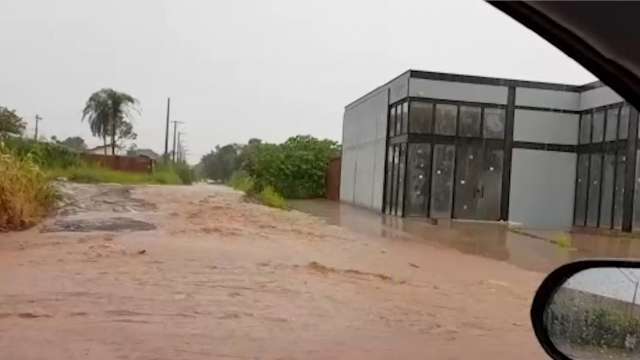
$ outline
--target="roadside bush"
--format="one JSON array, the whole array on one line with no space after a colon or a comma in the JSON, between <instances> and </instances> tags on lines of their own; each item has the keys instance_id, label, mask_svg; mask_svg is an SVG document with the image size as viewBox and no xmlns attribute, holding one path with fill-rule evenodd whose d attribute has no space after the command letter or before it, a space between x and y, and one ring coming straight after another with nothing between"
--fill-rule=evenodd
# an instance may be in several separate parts
<instances>
[{"instance_id":1,"label":"roadside bush","mask_svg":"<svg viewBox=\"0 0 640 360\"><path fill-rule=\"evenodd\" d=\"M255 193L254 189L255 185L253 179L244 171L240 170L234 172L229 180L228 185L237 190L250 194Z\"/></svg>"},{"instance_id":2,"label":"roadside bush","mask_svg":"<svg viewBox=\"0 0 640 360\"><path fill-rule=\"evenodd\" d=\"M640 339L640 320L629 313L627 303L613 299L609 305L597 304L592 299L596 295L587 295L574 291L576 297L565 296L566 292L571 295L572 291L561 288L556 294L561 300L563 297L567 300L555 302L546 310L545 321L552 339L573 345L625 349L625 342L628 337Z\"/></svg>"},{"instance_id":3,"label":"roadside bush","mask_svg":"<svg viewBox=\"0 0 640 360\"><path fill-rule=\"evenodd\" d=\"M21 158L8 151L8 149L0 142L0 231L15 230L26 228L36 223L40 218L46 214L56 199L56 194L54 190L49 184L45 175L29 157Z\"/></svg>"},{"instance_id":4,"label":"roadside bush","mask_svg":"<svg viewBox=\"0 0 640 360\"><path fill-rule=\"evenodd\" d=\"M30 158L30 160L41 168L67 168L81 165L81 160L78 154L72 150L64 146L57 144L43 142L39 142L29 139L14 137L8 137L3 140L7 150L20 159Z\"/></svg>"},{"instance_id":5,"label":"roadside bush","mask_svg":"<svg viewBox=\"0 0 640 360\"><path fill-rule=\"evenodd\" d=\"M287 209L288 207L285 198L275 190L272 186L268 185L263 188L258 189L254 181L245 171L240 170L233 173L228 183L228 185L239 191L243 192L249 197L257 200L261 203L268 206L281 209Z\"/></svg>"},{"instance_id":6,"label":"roadside bush","mask_svg":"<svg viewBox=\"0 0 640 360\"><path fill-rule=\"evenodd\" d=\"M339 152L339 147L336 142L329 140L320 140L310 136L298 136L290 138L282 144L258 144L249 163L244 166L250 171L249 175L253 178L258 191L270 186L286 198L306 198L323 197L325 192L325 174L329 160Z\"/></svg>"},{"instance_id":7,"label":"roadside bush","mask_svg":"<svg viewBox=\"0 0 640 360\"><path fill-rule=\"evenodd\" d=\"M173 165L173 169L180 179L182 183L183 184L187 185L191 185L193 182L195 178L195 174L193 168L188 165L189 164L183 163L178 163Z\"/></svg>"},{"instance_id":8,"label":"roadside bush","mask_svg":"<svg viewBox=\"0 0 640 360\"><path fill-rule=\"evenodd\" d=\"M271 186L267 186L258 194L258 198L260 202L268 206L281 209L287 209L287 204L285 199L277 192Z\"/></svg>"}]
</instances>

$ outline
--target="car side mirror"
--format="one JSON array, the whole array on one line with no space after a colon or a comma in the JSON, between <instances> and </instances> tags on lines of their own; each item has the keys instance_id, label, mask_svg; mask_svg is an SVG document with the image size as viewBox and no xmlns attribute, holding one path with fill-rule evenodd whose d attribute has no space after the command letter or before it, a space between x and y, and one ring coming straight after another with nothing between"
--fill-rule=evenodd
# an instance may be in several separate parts
<instances>
[{"instance_id":1,"label":"car side mirror","mask_svg":"<svg viewBox=\"0 0 640 360\"><path fill-rule=\"evenodd\" d=\"M531 310L531 319L537 339L548 354L554 359L627 359L640 358L640 295L637 290L640 280L640 262L620 260L585 260L564 265L550 273L541 284L534 298Z\"/></svg>"}]
</instances>

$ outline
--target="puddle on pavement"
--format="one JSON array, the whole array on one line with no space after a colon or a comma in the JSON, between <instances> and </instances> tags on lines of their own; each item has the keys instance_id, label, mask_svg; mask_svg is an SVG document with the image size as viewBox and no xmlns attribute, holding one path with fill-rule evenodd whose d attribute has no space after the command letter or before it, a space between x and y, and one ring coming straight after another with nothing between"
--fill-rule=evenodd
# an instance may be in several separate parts
<instances>
[{"instance_id":1,"label":"puddle on pavement","mask_svg":"<svg viewBox=\"0 0 640 360\"><path fill-rule=\"evenodd\" d=\"M516 229L510 229L506 224L498 223L463 221L441 221L436 225L426 219L387 216L365 209L346 204L320 199L315 200L297 200L289 202L292 208L324 219L330 224L347 228L359 234L380 237L389 241L425 241L437 246L453 248L461 252L501 261L505 261L527 270L547 272L564 263L579 259L598 257L640 258L640 238L619 233L601 234L594 233Z\"/></svg>"},{"instance_id":2,"label":"puddle on pavement","mask_svg":"<svg viewBox=\"0 0 640 360\"><path fill-rule=\"evenodd\" d=\"M43 226L41 230L42 233L60 232L81 232L104 231L118 232L121 231L146 231L156 229L156 225L139 220L123 217L112 217L114 218L86 219L71 219L57 220L52 224Z\"/></svg>"}]
</instances>

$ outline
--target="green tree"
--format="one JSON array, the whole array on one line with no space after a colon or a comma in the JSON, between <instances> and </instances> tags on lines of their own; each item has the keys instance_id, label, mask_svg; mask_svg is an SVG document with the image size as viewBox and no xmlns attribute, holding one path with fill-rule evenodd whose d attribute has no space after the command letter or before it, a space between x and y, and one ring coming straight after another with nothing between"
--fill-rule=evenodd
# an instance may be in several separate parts
<instances>
[{"instance_id":1,"label":"green tree","mask_svg":"<svg viewBox=\"0 0 640 360\"><path fill-rule=\"evenodd\" d=\"M233 144L228 144L222 147L216 146L214 150L202 157L201 161L204 174L207 178L224 181L228 181L233 172L238 169L240 165L239 160L239 155L243 145Z\"/></svg>"},{"instance_id":2,"label":"green tree","mask_svg":"<svg viewBox=\"0 0 640 360\"><path fill-rule=\"evenodd\" d=\"M311 136L306 135L291 137L281 144L261 144L257 146L253 166L245 169L254 180L258 191L268 186L272 186L275 190L287 198L302 198L323 197L325 190L325 175L329 160L340 153L340 147L335 141L317 139Z\"/></svg>"},{"instance_id":3,"label":"green tree","mask_svg":"<svg viewBox=\"0 0 640 360\"><path fill-rule=\"evenodd\" d=\"M105 152L106 154L107 136L111 139L110 148L114 156L118 140L129 138L134 134L132 125L129 120L132 116L133 111L138 112L138 101L128 94L110 89L101 89L90 96L86 103L83 111L82 120L87 120L89 124L92 135L102 137L105 145Z\"/></svg>"},{"instance_id":4,"label":"green tree","mask_svg":"<svg viewBox=\"0 0 640 360\"><path fill-rule=\"evenodd\" d=\"M87 146L83 138L82 138L78 136L73 136L75 137L68 137L64 140L60 142L56 141L58 143L76 151L81 152L87 149Z\"/></svg>"},{"instance_id":5,"label":"green tree","mask_svg":"<svg viewBox=\"0 0 640 360\"><path fill-rule=\"evenodd\" d=\"M6 107L0 106L0 135L5 136L8 134L21 135L24 131L26 127L26 124L21 117L16 114L15 110L10 110Z\"/></svg>"}]
</instances>

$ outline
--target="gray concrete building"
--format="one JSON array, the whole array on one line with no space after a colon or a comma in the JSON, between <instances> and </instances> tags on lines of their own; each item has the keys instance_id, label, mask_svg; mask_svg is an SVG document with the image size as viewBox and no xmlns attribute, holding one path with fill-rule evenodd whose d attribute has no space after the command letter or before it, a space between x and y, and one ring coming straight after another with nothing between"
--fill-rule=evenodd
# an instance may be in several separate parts
<instances>
[{"instance_id":1,"label":"gray concrete building","mask_svg":"<svg viewBox=\"0 0 640 360\"><path fill-rule=\"evenodd\" d=\"M640 157L638 153L638 112L604 84L596 82L580 86L409 70L346 106L343 121L343 146L340 197L341 201L399 216L509 221L533 228L566 229L575 226L640 231L640 191L635 191L640 179Z\"/></svg>"}]
</instances>

